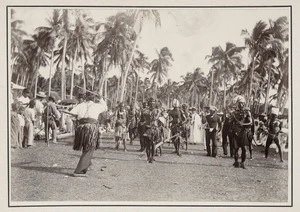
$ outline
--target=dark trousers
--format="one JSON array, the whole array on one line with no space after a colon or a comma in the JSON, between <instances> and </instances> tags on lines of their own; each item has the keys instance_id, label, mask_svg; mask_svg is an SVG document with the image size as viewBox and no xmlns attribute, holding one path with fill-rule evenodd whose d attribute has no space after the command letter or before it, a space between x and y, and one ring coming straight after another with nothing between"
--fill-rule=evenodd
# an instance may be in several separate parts
<instances>
[{"instance_id":1,"label":"dark trousers","mask_svg":"<svg viewBox=\"0 0 300 212\"><path fill-rule=\"evenodd\" d=\"M225 131L223 128L222 133L222 143L223 151L224 155L227 155L228 153L228 141L229 139L229 144L230 154L231 158L234 154L234 149L233 140L232 133L228 131L230 130L225 129Z\"/></svg>"},{"instance_id":2,"label":"dark trousers","mask_svg":"<svg viewBox=\"0 0 300 212\"><path fill-rule=\"evenodd\" d=\"M269 148L273 141L274 141L274 142L276 145L279 151L280 160L282 161L283 160L281 147L279 143L279 140L277 136L271 136L269 135L266 142L265 153L265 157L267 158L268 156Z\"/></svg>"},{"instance_id":3,"label":"dark trousers","mask_svg":"<svg viewBox=\"0 0 300 212\"><path fill-rule=\"evenodd\" d=\"M79 174L84 174L86 173L88 169L91 164L91 160L94 152L94 148L92 147L91 146L90 150L86 151L83 151L77 166L74 172L74 173Z\"/></svg>"},{"instance_id":4,"label":"dark trousers","mask_svg":"<svg viewBox=\"0 0 300 212\"><path fill-rule=\"evenodd\" d=\"M217 153L217 142L216 135L216 131L215 129L211 132L208 130L206 130L206 143L207 155L209 156L216 157ZM210 141L212 141L212 150L210 146L210 145Z\"/></svg>"},{"instance_id":5,"label":"dark trousers","mask_svg":"<svg viewBox=\"0 0 300 212\"><path fill-rule=\"evenodd\" d=\"M140 139L140 143L141 149L139 149L143 151L145 148L145 143L143 133L140 133L139 135Z\"/></svg>"}]
</instances>

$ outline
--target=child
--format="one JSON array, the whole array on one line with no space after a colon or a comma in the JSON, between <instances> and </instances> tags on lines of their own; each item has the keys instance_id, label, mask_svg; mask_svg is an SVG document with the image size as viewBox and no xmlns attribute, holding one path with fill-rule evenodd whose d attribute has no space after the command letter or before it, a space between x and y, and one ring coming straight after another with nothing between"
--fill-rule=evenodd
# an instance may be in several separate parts
<instances>
[{"instance_id":1,"label":"child","mask_svg":"<svg viewBox=\"0 0 300 212\"><path fill-rule=\"evenodd\" d=\"M20 125L19 140L19 147L21 148L23 147L24 133L24 128L25 124L24 115L23 116L24 112L24 107L22 106L21 105L18 111L18 116Z\"/></svg>"},{"instance_id":2,"label":"child","mask_svg":"<svg viewBox=\"0 0 300 212\"><path fill-rule=\"evenodd\" d=\"M124 149L125 152L127 152L126 143L125 145L126 137L126 125L127 119L126 121L127 115L127 114L125 110L124 104L120 102L119 109L117 110L116 117L115 131L116 149L118 150L121 140L123 141Z\"/></svg>"}]
</instances>

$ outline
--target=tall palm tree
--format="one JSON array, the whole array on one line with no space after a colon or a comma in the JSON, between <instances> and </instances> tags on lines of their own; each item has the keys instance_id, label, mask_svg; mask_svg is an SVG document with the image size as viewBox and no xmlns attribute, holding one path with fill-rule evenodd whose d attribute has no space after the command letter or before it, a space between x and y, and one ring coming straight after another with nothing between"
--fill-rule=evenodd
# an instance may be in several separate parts
<instances>
[{"instance_id":1,"label":"tall palm tree","mask_svg":"<svg viewBox=\"0 0 300 212\"><path fill-rule=\"evenodd\" d=\"M51 52L50 61L49 81L48 89L48 93L50 94L51 88L51 80L52 70L54 63L54 56L55 46L57 39L59 35L59 31L62 23L62 21L59 10L55 9L53 12L52 17L46 19L47 23L48 23L49 27L40 27L36 28L36 32L43 33L44 37L44 44L47 49Z\"/></svg>"},{"instance_id":2,"label":"tall palm tree","mask_svg":"<svg viewBox=\"0 0 300 212\"><path fill-rule=\"evenodd\" d=\"M218 66L221 68L222 72L220 76L223 80L223 85L224 93L223 100L224 102L223 107L225 110L226 104L226 81L230 81L233 77L236 78L237 76L237 72L244 66L242 63L242 58L241 53L244 49L244 47L238 47L234 44L227 41L225 50L223 50L221 46L215 47L213 48L212 55L207 56L207 58L209 58L208 62Z\"/></svg>"},{"instance_id":3,"label":"tall palm tree","mask_svg":"<svg viewBox=\"0 0 300 212\"><path fill-rule=\"evenodd\" d=\"M79 57L81 62L81 65L80 65L83 76L83 81L84 83L83 88L86 89L86 85L85 64L90 58L91 60L90 51L92 47L92 40L94 33L94 23L93 19L88 16L84 11L80 10L76 10L75 13L75 29L70 33L69 40L70 46L72 50L73 53L74 51L74 56L72 60L72 65L71 86L70 97L72 98L73 97L74 73L75 65L78 59L77 57Z\"/></svg>"},{"instance_id":4,"label":"tall palm tree","mask_svg":"<svg viewBox=\"0 0 300 212\"><path fill-rule=\"evenodd\" d=\"M30 91L33 87L34 84L35 86L34 93L34 97L36 97L37 91L37 85L39 74L39 69L41 66L44 67L48 64L48 60L49 56L47 54L49 47L45 41L45 33L41 32L36 32L37 34L32 35L32 40L24 40L24 47L30 66L32 71L31 80ZM34 82L35 79L35 84Z\"/></svg>"},{"instance_id":5,"label":"tall palm tree","mask_svg":"<svg viewBox=\"0 0 300 212\"><path fill-rule=\"evenodd\" d=\"M21 20L15 19L15 13L16 13L14 9L11 9L11 56L11 67L10 78L15 71L14 68L21 64L23 64L17 68L23 67L26 65L26 56L23 51L23 37L27 35L27 34L23 29L22 31L22 26L24 22ZM17 80L18 82L19 75L17 72ZM21 60L24 63L20 63Z\"/></svg>"},{"instance_id":6,"label":"tall palm tree","mask_svg":"<svg viewBox=\"0 0 300 212\"><path fill-rule=\"evenodd\" d=\"M137 34L134 41L129 58L129 60L126 66L124 74L124 80L122 80L121 93L120 99L122 102L125 89L126 79L128 75L135 51L137 46L138 40L143 28L143 24L144 20L149 19L154 19L155 25L156 26L160 26L161 24L159 12L156 10L134 10L128 12L134 22L135 26L137 29L136 34Z\"/></svg>"},{"instance_id":7,"label":"tall palm tree","mask_svg":"<svg viewBox=\"0 0 300 212\"><path fill-rule=\"evenodd\" d=\"M251 70L251 74L249 90L249 94L247 102L247 105L249 105L251 100L252 88L252 82L254 71L256 68L258 62L257 61L260 56L262 51L263 51L265 46L265 42L269 40L271 37L272 32L268 29L268 25L263 21L258 21L253 29L251 34L246 30L242 30L242 34L244 37L246 47L249 49L249 56L251 60L251 64L252 66Z\"/></svg>"},{"instance_id":8,"label":"tall palm tree","mask_svg":"<svg viewBox=\"0 0 300 212\"><path fill-rule=\"evenodd\" d=\"M103 75L105 75L104 71L105 72L103 64L105 60L106 66L110 66L112 65L116 67L120 67L121 71L121 78L125 79L124 78L125 68L126 63L129 59L129 51L131 47L133 40L135 36L135 32L133 31L131 26L133 25L132 18L125 13L119 13L114 16L112 16L107 19L107 23L103 24L104 28L104 32L102 34L103 38L97 45L94 51L93 55L98 66L102 66Z\"/></svg>"},{"instance_id":9,"label":"tall palm tree","mask_svg":"<svg viewBox=\"0 0 300 212\"><path fill-rule=\"evenodd\" d=\"M61 78L61 98L64 100L66 97L66 86L65 80L66 82L65 73L65 61L67 49L67 45L69 37L70 31L69 12L69 10L67 9L63 9L62 18L62 25L61 32L63 44L62 50L62 59Z\"/></svg>"},{"instance_id":10,"label":"tall palm tree","mask_svg":"<svg viewBox=\"0 0 300 212\"><path fill-rule=\"evenodd\" d=\"M134 99L134 103L138 102L137 101L138 91L140 76L139 78L140 72L143 72L145 68L149 69L149 65L150 65L148 61L147 62L148 58L145 56L146 55L138 50L136 50L136 55L133 59L132 67L136 75L135 95Z\"/></svg>"},{"instance_id":11,"label":"tall palm tree","mask_svg":"<svg viewBox=\"0 0 300 212\"><path fill-rule=\"evenodd\" d=\"M158 56L158 59L155 59L151 62L150 67L150 71L147 73L152 75L151 76L152 83L154 86L154 94L153 92L154 97L156 97L157 91L158 86L163 84L168 74L169 67L172 65L170 61L174 61L173 60L172 54L168 48L169 47L165 47L161 49L160 52L157 52Z\"/></svg>"}]
</instances>

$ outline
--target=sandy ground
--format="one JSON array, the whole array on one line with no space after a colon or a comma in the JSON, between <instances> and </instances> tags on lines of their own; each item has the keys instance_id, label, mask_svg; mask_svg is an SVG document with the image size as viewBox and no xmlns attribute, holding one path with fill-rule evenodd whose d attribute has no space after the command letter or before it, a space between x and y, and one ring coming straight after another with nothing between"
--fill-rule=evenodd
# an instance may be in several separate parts
<instances>
[{"instance_id":1,"label":"sandy ground","mask_svg":"<svg viewBox=\"0 0 300 212\"><path fill-rule=\"evenodd\" d=\"M247 169L236 168L232 167L234 160L228 156L223 156L221 147L217 148L219 157L215 158L205 156L202 144L189 145L189 151L182 150L182 157L173 154L173 145L165 144L163 148L163 153L162 157L156 157L156 161L152 164L146 163L146 155L138 151L140 143L136 139L133 145L128 145L128 152L113 149L115 145L111 136L104 138L100 150L95 151L93 160L92 170L88 172L88 178L76 178L71 176L78 162L81 153L72 150L73 138L60 141L56 144L51 144L49 148L43 141L36 142L36 147L25 149L14 149L11 153L11 201L123 201L149 201L194 202L198 204L202 202L246 202L250 203L257 202L279 202L284 203L288 201L288 153L284 153L284 163L279 163L279 156L274 149L270 149L270 157L264 160L262 147L255 147L253 160L247 159L246 164Z\"/></svg>"}]
</instances>

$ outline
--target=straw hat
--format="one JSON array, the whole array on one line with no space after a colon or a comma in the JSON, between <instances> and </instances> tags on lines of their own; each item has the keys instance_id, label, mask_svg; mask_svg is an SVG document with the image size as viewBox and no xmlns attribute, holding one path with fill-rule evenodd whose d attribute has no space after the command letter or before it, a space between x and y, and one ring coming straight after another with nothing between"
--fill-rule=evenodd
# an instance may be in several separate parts
<instances>
[{"instance_id":1,"label":"straw hat","mask_svg":"<svg viewBox=\"0 0 300 212\"><path fill-rule=\"evenodd\" d=\"M215 111L219 110L214 106L209 106L209 110Z\"/></svg>"},{"instance_id":2,"label":"straw hat","mask_svg":"<svg viewBox=\"0 0 300 212\"><path fill-rule=\"evenodd\" d=\"M45 98L46 96L46 94L45 93L40 91L41 92L39 92L35 95L38 97Z\"/></svg>"}]
</instances>

